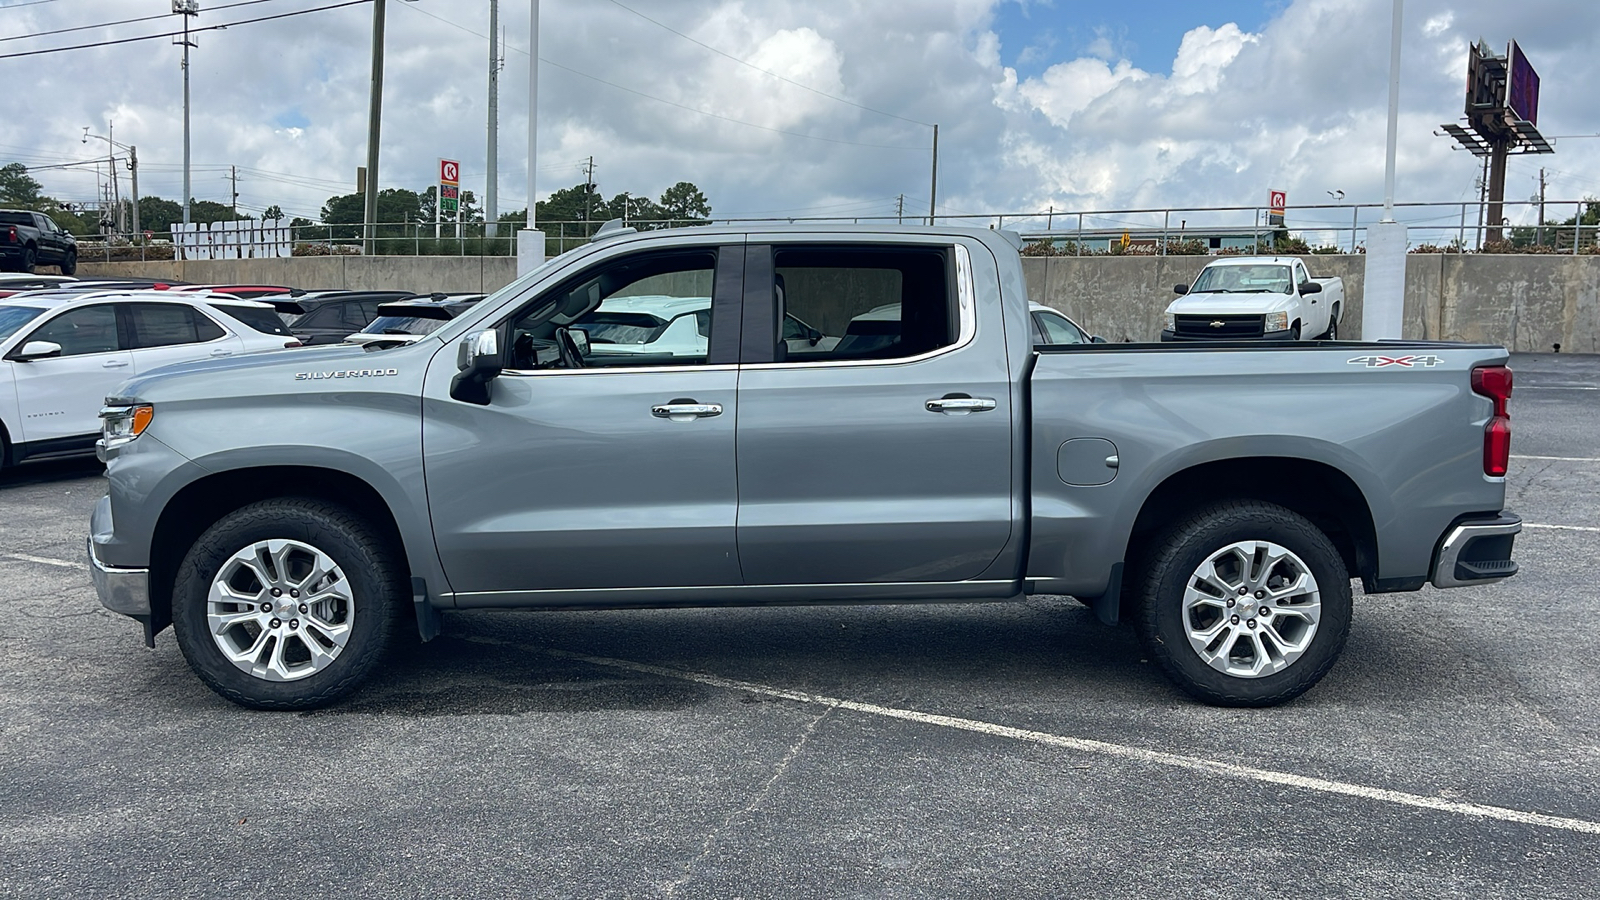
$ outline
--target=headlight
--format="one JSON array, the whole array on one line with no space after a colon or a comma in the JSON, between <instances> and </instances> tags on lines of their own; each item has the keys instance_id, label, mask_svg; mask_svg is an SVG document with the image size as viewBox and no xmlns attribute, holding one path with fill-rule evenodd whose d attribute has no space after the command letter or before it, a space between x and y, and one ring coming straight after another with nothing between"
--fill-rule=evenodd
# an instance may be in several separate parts
<instances>
[{"instance_id":1,"label":"headlight","mask_svg":"<svg viewBox=\"0 0 1600 900\"><path fill-rule=\"evenodd\" d=\"M1264 326L1266 331L1284 331L1288 329L1288 314L1286 311L1266 313Z\"/></svg>"},{"instance_id":2,"label":"headlight","mask_svg":"<svg viewBox=\"0 0 1600 900\"><path fill-rule=\"evenodd\" d=\"M1164 313L1164 329L1170 331L1175 331L1175 314L1171 312Z\"/></svg>"},{"instance_id":3,"label":"headlight","mask_svg":"<svg viewBox=\"0 0 1600 900\"><path fill-rule=\"evenodd\" d=\"M102 423L102 436L100 444L102 450L109 450L129 443L138 437L148 426L153 419L153 406L149 404L131 404L105 407L99 412Z\"/></svg>"}]
</instances>

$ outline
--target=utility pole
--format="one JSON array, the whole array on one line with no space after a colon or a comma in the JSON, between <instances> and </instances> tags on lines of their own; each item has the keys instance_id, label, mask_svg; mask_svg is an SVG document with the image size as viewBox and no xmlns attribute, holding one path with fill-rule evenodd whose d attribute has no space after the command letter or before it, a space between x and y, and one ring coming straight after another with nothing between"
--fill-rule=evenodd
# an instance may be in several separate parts
<instances>
[{"instance_id":1,"label":"utility pole","mask_svg":"<svg viewBox=\"0 0 1600 900\"><path fill-rule=\"evenodd\" d=\"M586 181L585 185L586 199L584 220L587 224L592 217L592 207L594 190L593 175L594 164L592 155L587 158L586 169Z\"/></svg>"},{"instance_id":2,"label":"utility pole","mask_svg":"<svg viewBox=\"0 0 1600 900\"><path fill-rule=\"evenodd\" d=\"M379 162L384 54L384 32L386 0L373 0L372 55L372 64L369 106L369 130L367 152L367 175L364 212L365 252L370 253L375 247L379 170Z\"/></svg>"},{"instance_id":3,"label":"utility pole","mask_svg":"<svg viewBox=\"0 0 1600 900\"><path fill-rule=\"evenodd\" d=\"M931 179L929 215L929 226L935 225L936 196L937 190L938 142L938 124L933 124Z\"/></svg>"},{"instance_id":4,"label":"utility pole","mask_svg":"<svg viewBox=\"0 0 1600 900\"><path fill-rule=\"evenodd\" d=\"M904 203L905 194L902 193L898 195L897 204L897 222L903 225Z\"/></svg>"},{"instance_id":5,"label":"utility pole","mask_svg":"<svg viewBox=\"0 0 1600 900\"><path fill-rule=\"evenodd\" d=\"M199 0L172 0L172 13L183 15L183 35L180 43L183 47L182 67L183 83L183 178L182 223L187 228L191 222L191 138L190 115L190 69L189 50L198 45L190 34L190 20L200 14Z\"/></svg>"},{"instance_id":6,"label":"utility pole","mask_svg":"<svg viewBox=\"0 0 1600 900\"><path fill-rule=\"evenodd\" d=\"M497 236L498 202L497 194L498 104L498 76L500 67L499 40L499 0L489 0L489 38L487 140L486 209L486 236L491 238Z\"/></svg>"},{"instance_id":7,"label":"utility pole","mask_svg":"<svg viewBox=\"0 0 1600 900\"><path fill-rule=\"evenodd\" d=\"M1049 208L1047 215L1047 231L1053 230L1053 203Z\"/></svg>"},{"instance_id":8,"label":"utility pole","mask_svg":"<svg viewBox=\"0 0 1600 900\"><path fill-rule=\"evenodd\" d=\"M1538 229L1536 233L1536 243L1542 246L1544 242L1543 233L1545 222L1546 180L1546 171L1542 166L1539 173L1539 188Z\"/></svg>"},{"instance_id":9,"label":"utility pole","mask_svg":"<svg viewBox=\"0 0 1600 900\"><path fill-rule=\"evenodd\" d=\"M237 185L237 173L235 165L230 165L230 188L231 192L230 213L236 221L239 218L237 210L237 200L238 196Z\"/></svg>"},{"instance_id":10,"label":"utility pole","mask_svg":"<svg viewBox=\"0 0 1600 900\"><path fill-rule=\"evenodd\" d=\"M527 109L527 126L528 130L526 184L527 210L527 228L518 234L517 257L517 272L520 278L544 263L544 236L536 229L536 167L539 30L539 0L530 0L529 67L529 85Z\"/></svg>"},{"instance_id":11,"label":"utility pole","mask_svg":"<svg viewBox=\"0 0 1600 900\"><path fill-rule=\"evenodd\" d=\"M113 139L114 133L111 122L108 122L108 183L113 233L118 234L122 233L124 221L123 212L120 202L120 193L118 189L117 168L115 156L116 145Z\"/></svg>"},{"instance_id":12,"label":"utility pole","mask_svg":"<svg viewBox=\"0 0 1600 900\"><path fill-rule=\"evenodd\" d=\"M143 235L140 219L138 179L138 166L136 146L129 146L129 161L128 165L131 177L132 195L132 215L133 231L136 242L143 242Z\"/></svg>"}]
</instances>

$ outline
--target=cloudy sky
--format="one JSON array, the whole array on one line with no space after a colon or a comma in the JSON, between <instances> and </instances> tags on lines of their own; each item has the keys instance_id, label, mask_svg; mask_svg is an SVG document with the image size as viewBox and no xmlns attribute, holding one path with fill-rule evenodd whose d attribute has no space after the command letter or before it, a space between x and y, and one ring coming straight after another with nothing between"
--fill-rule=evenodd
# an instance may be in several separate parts
<instances>
[{"instance_id":1,"label":"cloudy sky","mask_svg":"<svg viewBox=\"0 0 1600 900\"><path fill-rule=\"evenodd\" d=\"M1329 191L1359 202L1381 202L1391 0L1146 0L1137 4L1060 0L541 0L538 195L582 182L581 163L592 154L600 192L656 195L679 179L701 186L718 216L893 215L901 194L909 213L926 214L929 193L931 123L940 123L938 210L942 215L1256 205L1273 189L1287 190L1291 205L1330 202ZM228 165L239 166L240 208L257 211L271 204L314 219L328 195L349 192L365 156L372 8L361 4L203 33L193 57L193 195L226 202ZM1462 114L1466 46L1481 36L1497 47L1516 37L1544 78L1538 126L1557 140L1555 155L1512 157L1507 199L1527 199L1546 168L1551 200L1600 195L1600 140L1575 137L1600 133L1600 4L1587 0L1412 0L1404 24L1398 200L1453 202L1476 199L1479 162L1433 132ZM139 147L142 193L181 196L181 75L171 38L24 57L5 55L171 31L170 0L0 0L0 161L52 166L104 153L103 142L82 143L83 126ZM483 194L489 9L486 0L389 0L381 185L426 188L439 157L460 158L465 188ZM525 206L529 0L503 0L501 15L508 47L501 85L500 210ZM340 0L202 0L201 27L326 6ZM37 169L34 174L57 196L83 201L98 195L92 168ZM1461 213L1447 209L1411 214L1414 223L1449 227ZM147 21L33 37L25 35L144 17ZM1307 209L1291 217L1294 225L1342 218ZM1099 217L1091 225L1138 221L1125 215Z\"/></svg>"}]
</instances>

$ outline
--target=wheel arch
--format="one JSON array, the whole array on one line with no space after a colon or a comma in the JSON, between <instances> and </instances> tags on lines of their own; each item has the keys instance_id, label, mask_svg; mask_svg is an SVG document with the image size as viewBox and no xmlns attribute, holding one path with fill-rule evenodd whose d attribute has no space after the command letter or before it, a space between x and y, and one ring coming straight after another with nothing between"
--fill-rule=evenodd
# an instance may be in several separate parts
<instances>
[{"instance_id":1,"label":"wheel arch","mask_svg":"<svg viewBox=\"0 0 1600 900\"><path fill-rule=\"evenodd\" d=\"M186 484L165 503L151 537L149 585L151 608L150 635L158 633L170 624L172 592L176 574L186 552L204 531L227 514L255 502L282 497L309 497L345 505L373 525L383 540L391 545L407 561L408 577L413 566L394 511L380 491L356 475L336 469L301 465L244 467L213 473Z\"/></svg>"},{"instance_id":2,"label":"wheel arch","mask_svg":"<svg viewBox=\"0 0 1600 900\"><path fill-rule=\"evenodd\" d=\"M1130 532L1124 559L1134 560L1144 544L1169 525L1200 507L1226 500L1257 500L1282 506L1311 521L1333 542L1350 574L1359 576L1368 590L1372 590L1379 570L1375 519L1365 495L1350 475L1328 463L1298 457L1256 456L1203 462L1172 473L1146 496Z\"/></svg>"}]
</instances>

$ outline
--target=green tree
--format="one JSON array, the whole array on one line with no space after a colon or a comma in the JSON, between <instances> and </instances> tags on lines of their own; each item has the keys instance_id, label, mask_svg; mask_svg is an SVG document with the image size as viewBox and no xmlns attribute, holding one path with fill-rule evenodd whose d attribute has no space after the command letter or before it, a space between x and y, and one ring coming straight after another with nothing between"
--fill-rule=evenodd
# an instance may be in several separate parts
<instances>
[{"instance_id":1,"label":"green tree","mask_svg":"<svg viewBox=\"0 0 1600 900\"><path fill-rule=\"evenodd\" d=\"M664 191L658 202L665 218L701 220L708 219L711 214L711 208L705 195L691 182L681 181Z\"/></svg>"},{"instance_id":2,"label":"green tree","mask_svg":"<svg viewBox=\"0 0 1600 900\"><path fill-rule=\"evenodd\" d=\"M377 219L380 224L376 231L379 236L408 236L410 227L421 217L421 198L416 192L405 189L380 189L377 198ZM332 229L333 238L348 240L361 237L359 226L365 219L365 197L360 192L328 198L321 210L322 223L347 227Z\"/></svg>"},{"instance_id":3,"label":"green tree","mask_svg":"<svg viewBox=\"0 0 1600 900\"><path fill-rule=\"evenodd\" d=\"M600 217L591 215L595 209L603 209L606 204L594 185L581 183L570 188L564 188L554 192L547 199L536 204L536 219L554 222L581 222Z\"/></svg>"},{"instance_id":4,"label":"green tree","mask_svg":"<svg viewBox=\"0 0 1600 900\"><path fill-rule=\"evenodd\" d=\"M10 205L31 207L39 204L42 198L42 185L28 174L27 168L24 164L13 162L0 168L0 201Z\"/></svg>"},{"instance_id":5,"label":"green tree","mask_svg":"<svg viewBox=\"0 0 1600 900\"><path fill-rule=\"evenodd\" d=\"M279 221L286 217L280 206L275 204L268 207L263 214L263 219L268 220Z\"/></svg>"},{"instance_id":6,"label":"green tree","mask_svg":"<svg viewBox=\"0 0 1600 900\"><path fill-rule=\"evenodd\" d=\"M158 233L170 231L173 224L182 221L182 208L179 202L151 195L141 197L139 201L139 211L142 228Z\"/></svg>"}]
</instances>

